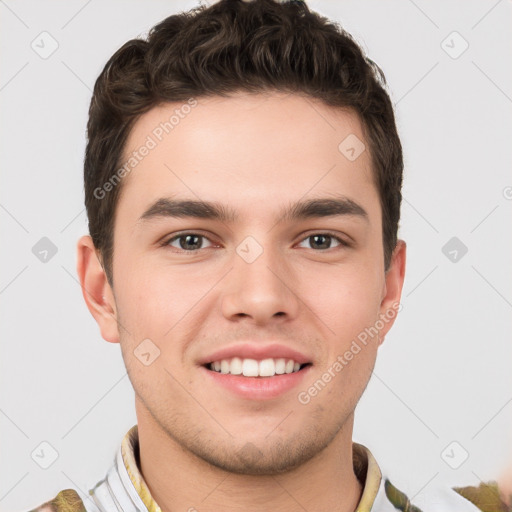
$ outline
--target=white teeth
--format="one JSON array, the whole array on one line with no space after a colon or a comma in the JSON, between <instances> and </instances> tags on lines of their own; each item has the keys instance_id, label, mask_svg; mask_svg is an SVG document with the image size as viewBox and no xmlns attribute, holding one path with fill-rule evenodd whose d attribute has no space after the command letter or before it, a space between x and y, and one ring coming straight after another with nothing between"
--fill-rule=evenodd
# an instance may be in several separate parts
<instances>
[{"instance_id":1,"label":"white teeth","mask_svg":"<svg viewBox=\"0 0 512 512\"><path fill-rule=\"evenodd\" d=\"M230 365L228 360L222 360L221 363L221 367L220 372L224 374L226 374L230 372Z\"/></svg>"},{"instance_id":2,"label":"white teeth","mask_svg":"<svg viewBox=\"0 0 512 512\"><path fill-rule=\"evenodd\" d=\"M242 372L244 376L249 377L257 377L259 373L259 368L258 361L257 361L253 359L244 359L242 365Z\"/></svg>"},{"instance_id":3,"label":"white teeth","mask_svg":"<svg viewBox=\"0 0 512 512\"><path fill-rule=\"evenodd\" d=\"M236 357L231 360L230 369L230 373L234 375L238 375L242 374L243 367L242 366L242 361L240 358Z\"/></svg>"},{"instance_id":4,"label":"white teeth","mask_svg":"<svg viewBox=\"0 0 512 512\"><path fill-rule=\"evenodd\" d=\"M275 373L278 374L284 374L285 372L286 361L284 358L280 358L275 360Z\"/></svg>"},{"instance_id":5,"label":"white teeth","mask_svg":"<svg viewBox=\"0 0 512 512\"><path fill-rule=\"evenodd\" d=\"M273 359L266 359L259 362L259 375L262 377L266 377L275 375L275 364Z\"/></svg>"},{"instance_id":6,"label":"white teeth","mask_svg":"<svg viewBox=\"0 0 512 512\"><path fill-rule=\"evenodd\" d=\"M210 363L209 368L214 371L224 374L241 375L248 377L271 377L275 375L289 374L299 371L301 364L290 359L280 358L275 359L269 358L260 361L248 358L244 359L235 356L234 358L217 361Z\"/></svg>"}]
</instances>

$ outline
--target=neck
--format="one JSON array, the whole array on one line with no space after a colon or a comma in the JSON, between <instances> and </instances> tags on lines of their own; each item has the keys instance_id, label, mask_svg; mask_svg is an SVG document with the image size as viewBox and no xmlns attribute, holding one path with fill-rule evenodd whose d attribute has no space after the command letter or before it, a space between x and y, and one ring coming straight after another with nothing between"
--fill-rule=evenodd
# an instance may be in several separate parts
<instances>
[{"instance_id":1,"label":"neck","mask_svg":"<svg viewBox=\"0 0 512 512\"><path fill-rule=\"evenodd\" d=\"M352 441L353 415L342 428L329 446L304 464L288 472L275 475L251 475L235 474L216 467L198 457L180 445L165 432L147 411L137 411L141 472L153 498L164 512L172 512L182 510L208 512L227 512L243 510L247 512L265 512L271 509L276 512L283 512L292 510L354 512L362 494L362 487L354 472L353 464Z\"/></svg>"}]
</instances>

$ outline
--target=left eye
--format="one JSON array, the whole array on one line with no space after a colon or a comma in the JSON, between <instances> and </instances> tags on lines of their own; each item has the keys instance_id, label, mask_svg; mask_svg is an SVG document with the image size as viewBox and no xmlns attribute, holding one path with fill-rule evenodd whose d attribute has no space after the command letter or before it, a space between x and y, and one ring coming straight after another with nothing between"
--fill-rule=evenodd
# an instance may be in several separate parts
<instances>
[{"instance_id":1,"label":"left eye","mask_svg":"<svg viewBox=\"0 0 512 512\"><path fill-rule=\"evenodd\" d=\"M170 246L181 249L187 251L194 251L203 248L203 240L209 240L203 235L192 233L187 233L176 236L165 242L165 245ZM180 247L177 247L172 244L178 240Z\"/></svg>"},{"instance_id":2,"label":"left eye","mask_svg":"<svg viewBox=\"0 0 512 512\"><path fill-rule=\"evenodd\" d=\"M329 234L325 234L317 233L319 234L314 234L307 237L300 243L304 243L306 241L310 241L311 245L316 245L318 249L325 250L331 248L331 243L334 239L337 242L338 246L348 246L348 244L341 239L335 236Z\"/></svg>"}]
</instances>

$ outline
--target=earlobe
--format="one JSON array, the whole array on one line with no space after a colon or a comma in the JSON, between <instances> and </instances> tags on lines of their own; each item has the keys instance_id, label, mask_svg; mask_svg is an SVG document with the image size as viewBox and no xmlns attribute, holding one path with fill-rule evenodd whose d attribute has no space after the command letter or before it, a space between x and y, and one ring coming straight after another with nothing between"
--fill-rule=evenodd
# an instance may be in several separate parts
<instances>
[{"instance_id":1,"label":"earlobe","mask_svg":"<svg viewBox=\"0 0 512 512\"><path fill-rule=\"evenodd\" d=\"M107 341L114 343L119 343L119 334L117 324L117 313L115 309L115 303L113 294L102 265L98 256L98 252L94 246L92 239L89 235L84 235L78 240L77 247L77 272L79 277L82 290L82 294L89 310L98 324L102 337Z\"/></svg>"}]
</instances>

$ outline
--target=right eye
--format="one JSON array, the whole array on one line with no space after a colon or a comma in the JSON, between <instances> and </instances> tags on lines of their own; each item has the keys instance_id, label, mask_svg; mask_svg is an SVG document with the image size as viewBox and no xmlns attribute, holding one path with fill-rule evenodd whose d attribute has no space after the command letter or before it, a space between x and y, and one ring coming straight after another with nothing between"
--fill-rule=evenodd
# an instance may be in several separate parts
<instances>
[{"instance_id":1,"label":"right eye","mask_svg":"<svg viewBox=\"0 0 512 512\"><path fill-rule=\"evenodd\" d=\"M197 233L189 232L185 232L174 236L161 244L164 248L169 246L187 252L194 252L207 247L203 247L203 240L210 240L205 236ZM177 242L180 246L172 245Z\"/></svg>"}]
</instances>

